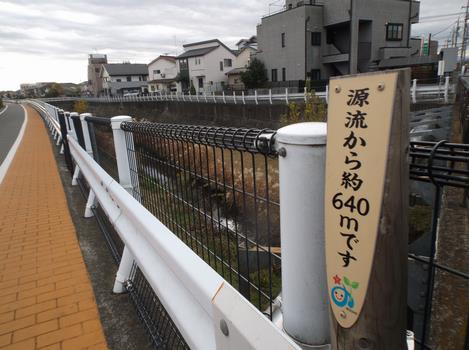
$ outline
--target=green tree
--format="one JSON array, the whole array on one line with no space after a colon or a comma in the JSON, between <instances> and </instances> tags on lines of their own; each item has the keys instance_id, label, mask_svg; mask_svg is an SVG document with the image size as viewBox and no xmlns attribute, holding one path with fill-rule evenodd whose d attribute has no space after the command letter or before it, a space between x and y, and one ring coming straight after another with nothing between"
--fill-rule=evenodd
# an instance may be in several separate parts
<instances>
[{"instance_id":1,"label":"green tree","mask_svg":"<svg viewBox=\"0 0 469 350\"><path fill-rule=\"evenodd\" d=\"M241 78L246 88L251 89L260 88L264 87L268 80L267 75L267 71L263 62L256 58L254 58L250 63L246 71L241 73Z\"/></svg>"},{"instance_id":2,"label":"green tree","mask_svg":"<svg viewBox=\"0 0 469 350\"><path fill-rule=\"evenodd\" d=\"M196 90L192 81L190 83L190 95L196 95Z\"/></svg>"},{"instance_id":3,"label":"green tree","mask_svg":"<svg viewBox=\"0 0 469 350\"><path fill-rule=\"evenodd\" d=\"M0 96L0 108L1 110L4 106L2 98Z\"/></svg>"},{"instance_id":4,"label":"green tree","mask_svg":"<svg viewBox=\"0 0 469 350\"><path fill-rule=\"evenodd\" d=\"M53 83L50 87L46 94L46 97L57 97L63 95L63 89L61 85L57 83Z\"/></svg>"}]
</instances>

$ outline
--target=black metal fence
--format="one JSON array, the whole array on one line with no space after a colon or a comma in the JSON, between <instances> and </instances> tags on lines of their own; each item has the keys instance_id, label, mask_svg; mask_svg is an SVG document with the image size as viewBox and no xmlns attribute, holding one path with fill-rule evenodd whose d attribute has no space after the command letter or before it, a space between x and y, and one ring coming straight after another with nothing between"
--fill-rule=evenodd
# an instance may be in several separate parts
<instances>
[{"instance_id":1,"label":"black metal fence","mask_svg":"<svg viewBox=\"0 0 469 350\"><path fill-rule=\"evenodd\" d=\"M148 123L127 122L122 124L126 137L134 195L149 210L205 261L265 314L271 317L273 301L281 289L278 172L276 152L270 147L274 130L224 128Z\"/></svg>"},{"instance_id":2,"label":"black metal fence","mask_svg":"<svg viewBox=\"0 0 469 350\"><path fill-rule=\"evenodd\" d=\"M469 145L441 141L437 142L412 142L410 150L410 178L418 184L412 187L414 195L419 191L422 195L411 200L411 244L409 248L409 302L408 327L414 331L416 337L417 349L466 349L469 344L467 328L469 304L469 297L467 293L469 285L469 268L467 262L469 253L467 247L469 232L465 231L464 215L468 216L467 201L467 191L469 187ZM464 219L458 222L453 220Z\"/></svg>"}]
</instances>

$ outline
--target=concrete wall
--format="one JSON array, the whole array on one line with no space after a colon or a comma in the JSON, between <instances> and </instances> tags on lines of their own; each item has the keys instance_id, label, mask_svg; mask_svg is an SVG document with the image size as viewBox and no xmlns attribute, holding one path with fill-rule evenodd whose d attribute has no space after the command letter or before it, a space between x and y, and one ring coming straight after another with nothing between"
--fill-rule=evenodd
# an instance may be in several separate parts
<instances>
[{"instance_id":1,"label":"concrete wall","mask_svg":"<svg viewBox=\"0 0 469 350\"><path fill-rule=\"evenodd\" d=\"M87 111L98 117L110 117L120 115L129 115L140 120L145 120L154 122L169 123L234 127L269 128L276 128L280 127L280 120L287 111L288 107L284 104L264 105L245 105L202 103L164 101L152 102L103 103L88 103L89 107ZM73 111L73 101L53 102L53 104L60 108L69 111Z\"/></svg>"}]
</instances>

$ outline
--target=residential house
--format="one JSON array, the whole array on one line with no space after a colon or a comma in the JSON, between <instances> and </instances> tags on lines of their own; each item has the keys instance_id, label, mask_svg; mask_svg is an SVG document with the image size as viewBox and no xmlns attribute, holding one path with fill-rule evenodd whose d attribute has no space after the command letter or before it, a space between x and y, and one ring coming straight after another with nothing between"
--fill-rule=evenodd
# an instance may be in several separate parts
<instances>
[{"instance_id":1,"label":"residential house","mask_svg":"<svg viewBox=\"0 0 469 350\"><path fill-rule=\"evenodd\" d=\"M240 39L236 45L238 48L238 50L240 50L246 47L250 47L257 50L258 46L257 37L255 36L251 36L250 38L246 39Z\"/></svg>"},{"instance_id":2,"label":"residential house","mask_svg":"<svg viewBox=\"0 0 469 350\"><path fill-rule=\"evenodd\" d=\"M245 89L245 87L241 79L241 74L246 71L250 63L252 58L258 51L255 47L258 46L250 44L246 39L242 39L237 43L238 49L235 53L236 53L236 57L234 65L235 68L227 72L226 74L228 77L228 86L230 90L237 91L241 91ZM242 45L239 44L243 41ZM253 36L250 40L256 36Z\"/></svg>"},{"instance_id":3,"label":"residential house","mask_svg":"<svg viewBox=\"0 0 469 350\"><path fill-rule=\"evenodd\" d=\"M180 76L179 91L187 92L192 85L198 94L223 91L228 81L226 74L228 71L232 70L236 57L235 53L224 44L217 39L211 40L188 44L183 45L184 52L177 57L178 72Z\"/></svg>"},{"instance_id":4,"label":"residential house","mask_svg":"<svg viewBox=\"0 0 469 350\"><path fill-rule=\"evenodd\" d=\"M297 81L303 80L308 77L314 80L327 79L331 76L356 73L419 63L418 55L411 50L410 35L411 24L418 22L420 5L419 1L403 0L308 0L304 1L286 0L284 10L274 14L263 17L257 28L257 35L259 50L257 57L265 63L270 81L276 82Z\"/></svg>"},{"instance_id":5,"label":"residential house","mask_svg":"<svg viewBox=\"0 0 469 350\"><path fill-rule=\"evenodd\" d=\"M148 81L149 93L159 93L163 92L167 93L178 90L177 89L176 79L177 75L177 70L176 57L172 56L164 55L160 55L154 60L148 64L149 82Z\"/></svg>"},{"instance_id":6,"label":"residential house","mask_svg":"<svg viewBox=\"0 0 469 350\"><path fill-rule=\"evenodd\" d=\"M101 70L102 65L108 63L107 59L107 55L99 54L90 54L88 57L88 82L86 92L94 96L98 96L102 92L103 88L102 80L100 76Z\"/></svg>"},{"instance_id":7,"label":"residential house","mask_svg":"<svg viewBox=\"0 0 469 350\"><path fill-rule=\"evenodd\" d=\"M103 64L101 70L100 76L103 81L103 90L105 95L110 96L121 96L127 93L148 93L148 68L147 64L139 64L124 63L120 64Z\"/></svg>"}]
</instances>

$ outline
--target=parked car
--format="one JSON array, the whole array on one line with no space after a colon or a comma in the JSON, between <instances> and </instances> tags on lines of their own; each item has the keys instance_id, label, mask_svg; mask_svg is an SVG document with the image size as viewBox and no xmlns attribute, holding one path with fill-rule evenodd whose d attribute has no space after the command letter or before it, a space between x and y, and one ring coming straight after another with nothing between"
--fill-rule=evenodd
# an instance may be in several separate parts
<instances>
[{"instance_id":1,"label":"parked car","mask_svg":"<svg viewBox=\"0 0 469 350\"><path fill-rule=\"evenodd\" d=\"M138 92L127 92L129 93L124 93L123 96L124 97L138 96L141 94Z\"/></svg>"}]
</instances>

